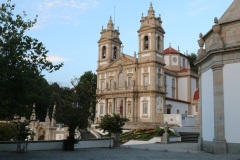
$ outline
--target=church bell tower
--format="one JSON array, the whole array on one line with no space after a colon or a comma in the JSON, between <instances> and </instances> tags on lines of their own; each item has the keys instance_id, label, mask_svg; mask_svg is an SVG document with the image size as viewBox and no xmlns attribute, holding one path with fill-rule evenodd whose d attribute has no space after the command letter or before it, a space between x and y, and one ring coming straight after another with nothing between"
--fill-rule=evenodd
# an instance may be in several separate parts
<instances>
[{"instance_id":1,"label":"church bell tower","mask_svg":"<svg viewBox=\"0 0 240 160\"><path fill-rule=\"evenodd\" d=\"M143 13L140 21L141 23L140 29L138 30L139 42L139 63L149 62L152 61L164 63L163 53L164 41L164 36L165 32L163 28L162 27L162 23L160 15L158 16L160 17L155 17L155 11L153 10L152 3L150 3L150 6L148 11L148 15L144 17Z\"/></svg>"},{"instance_id":2,"label":"church bell tower","mask_svg":"<svg viewBox=\"0 0 240 160\"><path fill-rule=\"evenodd\" d=\"M120 56L120 51L122 42L121 41L119 37L120 34L119 29L115 29L112 20L111 15L107 25L107 29L102 28L101 33L100 31L101 36L99 41L98 42L98 69L104 68L108 66L115 60Z\"/></svg>"}]
</instances>

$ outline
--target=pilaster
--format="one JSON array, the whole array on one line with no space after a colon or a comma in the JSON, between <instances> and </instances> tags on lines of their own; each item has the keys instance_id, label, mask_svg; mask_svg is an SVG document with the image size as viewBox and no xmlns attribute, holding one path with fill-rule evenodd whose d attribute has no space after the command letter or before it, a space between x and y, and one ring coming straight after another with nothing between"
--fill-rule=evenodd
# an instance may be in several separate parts
<instances>
[{"instance_id":1,"label":"pilaster","mask_svg":"<svg viewBox=\"0 0 240 160\"><path fill-rule=\"evenodd\" d=\"M212 67L213 73L213 83L214 101L214 134L213 145L214 153L226 153L226 142L225 137L224 118L224 99L223 80L223 64L218 64L220 65L215 65Z\"/></svg>"}]
</instances>

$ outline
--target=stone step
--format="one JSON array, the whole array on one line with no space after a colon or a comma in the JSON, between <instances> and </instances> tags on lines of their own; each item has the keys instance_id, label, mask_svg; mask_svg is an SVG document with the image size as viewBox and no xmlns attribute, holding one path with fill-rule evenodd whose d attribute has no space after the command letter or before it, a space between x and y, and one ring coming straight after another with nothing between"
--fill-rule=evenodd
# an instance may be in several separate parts
<instances>
[{"instance_id":1,"label":"stone step","mask_svg":"<svg viewBox=\"0 0 240 160\"><path fill-rule=\"evenodd\" d=\"M192 132L179 132L179 133L181 137L181 142L198 143L196 142L198 142L199 134L200 133Z\"/></svg>"},{"instance_id":2,"label":"stone step","mask_svg":"<svg viewBox=\"0 0 240 160\"><path fill-rule=\"evenodd\" d=\"M81 139L95 139L96 137L90 132L85 131L87 130L82 130L80 131L81 135Z\"/></svg>"}]
</instances>

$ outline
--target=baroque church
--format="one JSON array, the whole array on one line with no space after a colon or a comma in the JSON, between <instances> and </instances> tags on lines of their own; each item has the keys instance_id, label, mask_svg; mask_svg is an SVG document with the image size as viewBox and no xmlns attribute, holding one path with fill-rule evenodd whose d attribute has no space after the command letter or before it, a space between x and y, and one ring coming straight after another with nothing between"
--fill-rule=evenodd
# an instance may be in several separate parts
<instances>
[{"instance_id":1,"label":"baroque church","mask_svg":"<svg viewBox=\"0 0 240 160\"><path fill-rule=\"evenodd\" d=\"M179 51L170 46L164 50L164 36L165 32L162 26L161 16L157 18L151 2L147 16L142 16L140 20L140 27L138 31L138 42L139 40L138 55L135 51L134 56L123 53L121 48L122 44L120 37L120 31L114 27L111 17L108 22L106 30L103 27L100 33L100 38L98 42L98 55L97 78L97 91L96 122L99 122L104 115L109 114L118 114L131 120L128 124L130 129L138 127L162 125L164 120L164 114L196 115L198 111L197 103L194 103L194 97L198 91L198 76L196 72L191 71L187 56Z\"/></svg>"}]
</instances>

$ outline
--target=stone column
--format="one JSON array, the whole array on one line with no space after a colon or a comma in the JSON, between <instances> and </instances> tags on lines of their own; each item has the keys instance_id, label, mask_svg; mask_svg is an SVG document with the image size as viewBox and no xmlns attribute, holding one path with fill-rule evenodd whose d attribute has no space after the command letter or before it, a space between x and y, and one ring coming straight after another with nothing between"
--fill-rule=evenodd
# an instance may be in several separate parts
<instances>
[{"instance_id":1,"label":"stone column","mask_svg":"<svg viewBox=\"0 0 240 160\"><path fill-rule=\"evenodd\" d=\"M202 104L201 99L202 101L202 92L201 88L202 88L201 76L199 76L199 97L200 97L198 105L199 109L198 109L199 125L199 135L198 144L198 148L199 150L203 150L203 144L202 129ZM199 75L201 75L201 69L199 65Z\"/></svg>"},{"instance_id":2,"label":"stone column","mask_svg":"<svg viewBox=\"0 0 240 160\"><path fill-rule=\"evenodd\" d=\"M131 120L129 121L133 122L134 120L134 103L135 105L134 101L134 97L132 98L131 109Z\"/></svg>"},{"instance_id":3,"label":"stone column","mask_svg":"<svg viewBox=\"0 0 240 160\"><path fill-rule=\"evenodd\" d=\"M214 101L214 132L213 147L214 153L226 153L226 142L225 137L224 118L224 99L223 80L223 65L221 64L219 65L215 65L212 67L213 73L213 83Z\"/></svg>"},{"instance_id":4,"label":"stone column","mask_svg":"<svg viewBox=\"0 0 240 160\"><path fill-rule=\"evenodd\" d=\"M124 97L123 100L123 117L126 118L126 97Z\"/></svg>"},{"instance_id":5,"label":"stone column","mask_svg":"<svg viewBox=\"0 0 240 160\"><path fill-rule=\"evenodd\" d=\"M105 102L105 109L104 112L105 110L104 115L108 114L108 99L106 99Z\"/></svg>"},{"instance_id":6,"label":"stone column","mask_svg":"<svg viewBox=\"0 0 240 160\"><path fill-rule=\"evenodd\" d=\"M113 98L112 107L112 113L115 113L115 98Z\"/></svg>"}]
</instances>

